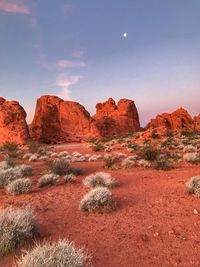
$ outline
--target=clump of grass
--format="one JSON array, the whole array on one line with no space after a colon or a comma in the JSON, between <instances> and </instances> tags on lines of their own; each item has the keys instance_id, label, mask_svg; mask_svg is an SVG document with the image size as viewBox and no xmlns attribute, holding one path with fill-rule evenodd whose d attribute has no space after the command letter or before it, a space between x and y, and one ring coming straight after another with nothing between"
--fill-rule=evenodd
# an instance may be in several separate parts
<instances>
[{"instance_id":1,"label":"clump of grass","mask_svg":"<svg viewBox=\"0 0 200 267\"><path fill-rule=\"evenodd\" d=\"M30 191L32 184L31 180L29 178L23 179L25 178L19 178L21 179L17 179L12 182L6 187L6 192L7 190L8 194L15 195L17 195Z\"/></svg>"},{"instance_id":2,"label":"clump of grass","mask_svg":"<svg viewBox=\"0 0 200 267\"><path fill-rule=\"evenodd\" d=\"M184 161L192 163L199 163L200 161L200 154L198 153L186 153L183 157L183 161Z\"/></svg>"},{"instance_id":3,"label":"clump of grass","mask_svg":"<svg viewBox=\"0 0 200 267\"><path fill-rule=\"evenodd\" d=\"M38 141L34 140L30 140L28 143L28 149L30 153L34 154L38 153L39 149L40 149L41 145Z\"/></svg>"},{"instance_id":4,"label":"clump of grass","mask_svg":"<svg viewBox=\"0 0 200 267\"><path fill-rule=\"evenodd\" d=\"M112 194L110 190L108 188L104 187L96 187L86 194L81 201L79 206L80 210L84 211L88 211L90 212L98 210L106 211L110 211L114 209L115 207L115 203L112 198Z\"/></svg>"},{"instance_id":5,"label":"clump of grass","mask_svg":"<svg viewBox=\"0 0 200 267\"><path fill-rule=\"evenodd\" d=\"M107 168L112 168L116 167L116 166L120 159L121 158L117 156L107 155L105 157L104 155L104 160L105 164L104 167Z\"/></svg>"},{"instance_id":6,"label":"clump of grass","mask_svg":"<svg viewBox=\"0 0 200 267\"><path fill-rule=\"evenodd\" d=\"M66 183L73 182L76 180L76 176L73 174L68 174L64 176L64 180Z\"/></svg>"},{"instance_id":7,"label":"clump of grass","mask_svg":"<svg viewBox=\"0 0 200 267\"><path fill-rule=\"evenodd\" d=\"M0 258L8 254L14 250L20 245L21 245L25 242L32 239L34 236L36 228L36 218L34 213L32 209L30 208L24 208L26 209L11 210L13 209L1 210L0 213Z\"/></svg>"},{"instance_id":8,"label":"clump of grass","mask_svg":"<svg viewBox=\"0 0 200 267\"><path fill-rule=\"evenodd\" d=\"M164 159L158 159L160 160L156 160L154 164L154 168L158 170L169 170L173 168L172 164L168 161L170 160Z\"/></svg>"},{"instance_id":9,"label":"clump of grass","mask_svg":"<svg viewBox=\"0 0 200 267\"><path fill-rule=\"evenodd\" d=\"M140 167L147 168L151 167L151 164L148 160L142 159L138 161L138 166Z\"/></svg>"},{"instance_id":10,"label":"clump of grass","mask_svg":"<svg viewBox=\"0 0 200 267\"><path fill-rule=\"evenodd\" d=\"M38 244L30 251L25 251L21 258L17 262L16 267L54 267L58 266L63 267L92 267L91 261L91 257L85 252L83 248L76 248L73 242L63 239L53 243L49 243L47 242L42 244Z\"/></svg>"},{"instance_id":11,"label":"clump of grass","mask_svg":"<svg viewBox=\"0 0 200 267\"><path fill-rule=\"evenodd\" d=\"M9 155L9 156L14 158L18 157L19 153L19 147L17 143L8 141L6 142L5 142L2 148L2 152L3 151Z\"/></svg>"},{"instance_id":12,"label":"clump of grass","mask_svg":"<svg viewBox=\"0 0 200 267\"><path fill-rule=\"evenodd\" d=\"M83 180L83 184L88 187L92 188L100 186L107 187L111 187L116 185L116 180L114 180L111 176L111 174L102 172L97 172L99 173L92 174L88 176Z\"/></svg>"},{"instance_id":13,"label":"clump of grass","mask_svg":"<svg viewBox=\"0 0 200 267\"><path fill-rule=\"evenodd\" d=\"M103 151L105 150L105 146L100 142L97 142L93 144L92 149L94 152Z\"/></svg>"},{"instance_id":14,"label":"clump of grass","mask_svg":"<svg viewBox=\"0 0 200 267\"><path fill-rule=\"evenodd\" d=\"M122 161L122 164L121 164L123 168L130 168L135 166L136 164L136 158L138 158L134 156L130 156L126 158Z\"/></svg>"},{"instance_id":15,"label":"clump of grass","mask_svg":"<svg viewBox=\"0 0 200 267\"><path fill-rule=\"evenodd\" d=\"M60 175L65 175L70 173L70 166L69 161L68 161L65 159L55 159L55 160L50 162L49 165L50 171L55 174Z\"/></svg>"},{"instance_id":16,"label":"clump of grass","mask_svg":"<svg viewBox=\"0 0 200 267\"><path fill-rule=\"evenodd\" d=\"M193 176L195 177L191 177L186 183L186 187L188 191L188 193L193 194L195 194L199 199L200 195L200 176Z\"/></svg>"},{"instance_id":17,"label":"clump of grass","mask_svg":"<svg viewBox=\"0 0 200 267\"><path fill-rule=\"evenodd\" d=\"M54 174L48 174L44 175L40 178L38 182L38 186L39 188L47 186L52 186L57 184L59 180L59 176Z\"/></svg>"},{"instance_id":18,"label":"clump of grass","mask_svg":"<svg viewBox=\"0 0 200 267\"><path fill-rule=\"evenodd\" d=\"M158 155L159 155L159 151L158 149L153 147L149 145L144 147L139 151L138 156L139 156L143 159L150 161L152 161L156 160Z\"/></svg>"}]
</instances>

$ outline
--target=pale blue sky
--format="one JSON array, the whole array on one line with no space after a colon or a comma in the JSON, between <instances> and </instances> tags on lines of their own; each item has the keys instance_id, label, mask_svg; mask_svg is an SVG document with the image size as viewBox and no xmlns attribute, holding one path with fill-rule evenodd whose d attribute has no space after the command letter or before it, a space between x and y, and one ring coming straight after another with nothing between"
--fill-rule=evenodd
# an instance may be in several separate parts
<instances>
[{"instance_id":1,"label":"pale blue sky","mask_svg":"<svg viewBox=\"0 0 200 267\"><path fill-rule=\"evenodd\" d=\"M0 95L8 99L17 99L26 108L30 122L35 106L36 98L45 94L53 94L79 102L85 106L93 115L95 111L95 104L108 98L112 97L117 100L121 98L131 98L135 101L139 111L141 121L143 125L158 113L166 111L172 111L181 106L185 107L194 115L200 112L200 0L72 0L0 0ZM123 32L127 32L127 38L123 37Z\"/></svg>"}]
</instances>

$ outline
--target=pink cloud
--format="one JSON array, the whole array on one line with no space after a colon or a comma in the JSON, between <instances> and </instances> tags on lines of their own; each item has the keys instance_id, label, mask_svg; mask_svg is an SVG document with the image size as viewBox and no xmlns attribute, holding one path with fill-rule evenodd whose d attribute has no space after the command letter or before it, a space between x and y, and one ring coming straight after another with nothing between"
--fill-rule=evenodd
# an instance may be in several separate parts
<instances>
[{"instance_id":1,"label":"pink cloud","mask_svg":"<svg viewBox=\"0 0 200 267\"><path fill-rule=\"evenodd\" d=\"M28 14L30 14L30 9L24 4L22 0L0 0L0 11L1 11L9 13Z\"/></svg>"},{"instance_id":2,"label":"pink cloud","mask_svg":"<svg viewBox=\"0 0 200 267\"><path fill-rule=\"evenodd\" d=\"M73 68L80 67L84 67L86 66L85 62L81 61L65 60L59 60L56 64L57 67L62 68Z\"/></svg>"},{"instance_id":3,"label":"pink cloud","mask_svg":"<svg viewBox=\"0 0 200 267\"><path fill-rule=\"evenodd\" d=\"M74 76L64 77L62 76L58 78L57 82L57 86L61 88L61 90L59 94L57 95L63 99L68 99L69 101L70 97L70 92L71 94L70 88L72 85L78 83L79 81L82 77L80 76Z\"/></svg>"}]
</instances>

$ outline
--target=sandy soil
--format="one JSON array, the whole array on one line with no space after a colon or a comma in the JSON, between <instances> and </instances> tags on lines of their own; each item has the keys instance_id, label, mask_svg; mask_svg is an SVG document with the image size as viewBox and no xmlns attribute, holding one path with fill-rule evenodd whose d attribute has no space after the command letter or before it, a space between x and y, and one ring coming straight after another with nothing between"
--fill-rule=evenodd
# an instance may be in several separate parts
<instances>
[{"instance_id":1,"label":"sandy soil","mask_svg":"<svg viewBox=\"0 0 200 267\"><path fill-rule=\"evenodd\" d=\"M192 176L200 175L200 165L194 165L190 164L167 171L159 171L152 169L133 168L126 170L106 170L112 174L120 183L118 187L112 189L113 194L118 204L117 210L111 213L106 214L92 213L87 213L79 211L79 203L82 197L87 191L81 183L82 179L87 175L96 171L106 171L103 168L103 161L98 162L83 162L74 164L84 169L84 175L79 177L76 183L70 184L66 184L62 182L57 186L40 189L36 188L36 182L44 170L44 163L41 162L31 163L34 169L34 175L32 178L34 182L33 190L29 193L14 197L6 194L4 190L0 190L1 199L0 204L1 208L5 208L10 206L19 207L23 205L30 204L36 211L38 217L40 240L56 240L60 237L75 241L77 246L84 246L93 256L93 262L95 267L129 267L140 266L144 267L159 266L167 267L176 266L200 266L200 200L186 193L184 182ZM55 150L64 150L91 153L90 149L81 144L80 145L62 146L56 148ZM13 258L17 255L11 255L1 260L0 267L12 266ZM194 214L194 209L198 210L199 214ZM18 250L17 256L20 255Z\"/></svg>"}]
</instances>

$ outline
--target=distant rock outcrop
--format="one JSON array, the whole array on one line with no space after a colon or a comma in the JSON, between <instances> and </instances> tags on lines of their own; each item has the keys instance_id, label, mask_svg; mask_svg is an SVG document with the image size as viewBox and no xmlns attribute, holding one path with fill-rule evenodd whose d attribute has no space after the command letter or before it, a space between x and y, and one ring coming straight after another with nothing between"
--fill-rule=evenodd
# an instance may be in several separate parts
<instances>
[{"instance_id":1,"label":"distant rock outcrop","mask_svg":"<svg viewBox=\"0 0 200 267\"><path fill-rule=\"evenodd\" d=\"M61 143L71 141L80 141L84 137L98 135L98 131L95 126L91 121L90 114L86 111L84 107L78 103L71 101L65 101L55 96L47 96L49 95L40 97L37 101L36 109L34 118L30 126L30 134L32 138L43 142L50 143Z\"/></svg>"},{"instance_id":2,"label":"distant rock outcrop","mask_svg":"<svg viewBox=\"0 0 200 267\"><path fill-rule=\"evenodd\" d=\"M121 136L134 133L140 129L140 125L138 113L137 109L134 103L134 101L126 99L122 99L118 102L117 106L115 102L112 98L109 98L106 102L102 103L98 103L96 106L96 113L93 117L96 123L97 128L100 132L101 136Z\"/></svg>"},{"instance_id":3,"label":"distant rock outcrop","mask_svg":"<svg viewBox=\"0 0 200 267\"><path fill-rule=\"evenodd\" d=\"M200 113L199 115L194 117L194 127L195 131L200 132Z\"/></svg>"},{"instance_id":4,"label":"distant rock outcrop","mask_svg":"<svg viewBox=\"0 0 200 267\"><path fill-rule=\"evenodd\" d=\"M0 97L0 145L4 144L7 141L14 142L20 145L22 145L26 143L29 138L29 134L28 127L26 121L26 113L25 111L20 105L17 101L6 101L4 98Z\"/></svg>"},{"instance_id":5,"label":"distant rock outcrop","mask_svg":"<svg viewBox=\"0 0 200 267\"><path fill-rule=\"evenodd\" d=\"M179 109L171 113L164 113L160 115L157 115L156 118L151 120L148 124L145 129L146 130L144 135L147 136L155 133L162 136L172 133L175 134L175 133L188 132L194 131L195 127L193 118L191 116L185 109L181 108L179 108Z\"/></svg>"}]
</instances>

